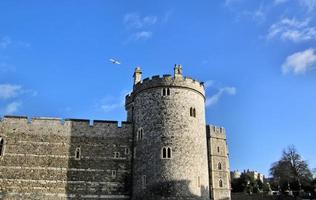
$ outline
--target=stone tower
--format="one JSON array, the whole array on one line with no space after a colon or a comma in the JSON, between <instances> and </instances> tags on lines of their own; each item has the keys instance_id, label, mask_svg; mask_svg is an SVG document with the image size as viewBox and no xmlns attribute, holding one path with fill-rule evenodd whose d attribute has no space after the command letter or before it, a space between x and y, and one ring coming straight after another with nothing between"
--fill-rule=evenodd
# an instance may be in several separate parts
<instances>
[{"instance_id":1,"label":"stone tower","mask_svg":"<svg viewBox=\"0 0 316 200\"><path fill-rule=\"evenodd\" d=\"M205 117L205 93L203 84L190 78L182 77L182 66L176 65L174 71L174 76L168 75L163 75L163 77L155 76L151 78L147 78L142 81L136 81L132 93L126 97L126 109L128 113L128 121L133 122L134 136L133 153L134 153L132 174L133 178L132 199L137 200L143 199L150 200L171 199L175 200L188 199L210 200L209 187L209 179ZM134 73L141 74L140 69L138 67Z\"/></svg>"},{"instance_id":2,"label":"stone tower","mask_svg":"<svg viewBox=\"0 0 316 200\"><path fill-rule=\"evenodd\" d=\"M222 127L218 127L211 125L207 125L206 129L207 133L209 163L210 189L211 196L211 200L231 200L230 194L231 190L230 185L230 175L229 162L228 155L229 155L227 146L225 129Z\"/></svg>"}]
</instances>

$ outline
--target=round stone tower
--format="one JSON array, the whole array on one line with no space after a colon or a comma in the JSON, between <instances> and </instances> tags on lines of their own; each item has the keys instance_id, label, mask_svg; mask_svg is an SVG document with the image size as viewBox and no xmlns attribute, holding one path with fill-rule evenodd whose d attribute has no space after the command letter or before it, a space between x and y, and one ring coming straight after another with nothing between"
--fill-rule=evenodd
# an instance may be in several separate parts
<instances>
[{"instance_id":1,"label":"round stone tower","mask_svg":"<svg viewBox=\"0 0 316 200\"><path fill-rule=\"evenodd\" d=\"M176 65L174 69L174 76L168 75L164 75L163 77L155 76L141 80L141 72L140 68L136 68L134 75L134 87L132 93L126 97L126 102L125 106L128 114L128 121L133 122L134 126L133 172L132 197L133 200L158 200L162 199L167 200L194 199L209 200L209 182L206 131L205 116L205 93L203 84L190 78L182 77L182 66Z\"/></svg>"}]
</instances>

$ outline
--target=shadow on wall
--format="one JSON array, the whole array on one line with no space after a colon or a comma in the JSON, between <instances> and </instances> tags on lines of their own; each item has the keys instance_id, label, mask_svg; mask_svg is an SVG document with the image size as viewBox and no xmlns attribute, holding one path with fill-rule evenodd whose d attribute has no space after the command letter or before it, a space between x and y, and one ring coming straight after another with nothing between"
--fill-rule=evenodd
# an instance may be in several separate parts
<instances>
[{"instance_id":1,"label":"shadow on wall","mask_svg":"<svg viewBox=\"0 0 316 200\"><path fill-rule=\"evenodd\" d=\"M190 181L186 180L180 180L178 181L167 181L162 183L158 183L154 185L148 187L147 190L146 194L141 196L133 196L133 200L187 200L209 200L209 191L208 187L201 186L201 196L197 196L197 195L191 193L189 187Z\"/></svg>"}]
</instances>

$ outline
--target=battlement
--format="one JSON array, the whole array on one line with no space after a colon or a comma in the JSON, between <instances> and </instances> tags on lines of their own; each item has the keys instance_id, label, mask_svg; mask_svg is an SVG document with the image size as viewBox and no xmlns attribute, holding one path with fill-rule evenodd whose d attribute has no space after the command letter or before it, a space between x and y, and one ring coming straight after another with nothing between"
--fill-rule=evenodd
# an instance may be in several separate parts
<instances>
[{"instance_id":1,"label":"battlement","mask_svg":"<svg viewBox=\"0 0 316 200\"><path fill-rule=\"evenodd\" d=\"M213 137L215 138L226 139L226 131L224 127L217 126L213 125L207 125L206 128L207 136L208 138Z\"/></svg>"},{"instance_id":2,"label":"battlement","mask_svg":"<svg viewBox=\"0 0 316 200\"><path fill-rule=\"evenodd\" d=\"M100 120L78 119L66 119L47 117L37 117L29 118L26 116L5 116L2 118L0 118L0 123L12 124L23 125L21 124L27 125L44 126L42 127L51 126L74 126L78 125L91 128L111 127L112 128L125 128L130 126L130 122L123 121L120 126L118 121L104 120Z\"/></svg>"},{"instance_id":3,"label":"battlement","mask_svg":"<svg viewBox=\"0 0 316 200\"><path fill-rule=\"evenodd\" d=\"M199 93L205 98L205 96L204 83L189 77L183 77L181 76L175 77L169 74L165 74L161 76L159 75L155 75L151 77L146 78L134 85L133 92L125 97L125 104L127 105L133 101L133 97L139 93L147 89L159 87L174 87L185 88L193 90Z\"/></svg>"}]
</instances>

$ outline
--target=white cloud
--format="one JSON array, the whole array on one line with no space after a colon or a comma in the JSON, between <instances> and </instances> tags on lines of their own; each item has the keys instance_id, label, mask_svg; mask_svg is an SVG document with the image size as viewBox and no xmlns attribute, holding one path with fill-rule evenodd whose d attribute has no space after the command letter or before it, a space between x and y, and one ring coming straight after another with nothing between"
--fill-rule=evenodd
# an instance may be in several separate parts
<instances>
[{"instance_id":1,"label":"white cloud","mask_svg":"<svg viewBox=\"0 0 316 200\"><path fill-rule=\"evenodd\" d=\"M5 108L5 114L12 114L18 111L18 110L22 104L21 102L11 102L13 103L9 103Z\"/></svg>"},{"instance_id":2,"label":"white cloud","mask_svg":"<svg viewBox=\"0 0 316 200\"><path fill-rule=\"evenodd\" d=\"M224 94L233 95L235 95L237 91L235 87L222 87L224 88L220 88L217 93L212 96L208 98L206 98L206 104L205 102L206 107L208 107L216 104Z\"/></svg>"},{"instance_id":3,"label":"white cloud","mask_svg":"<svg viewBox=\"0 0 316 200\"><path fill-rule=\"evenodd\" d=\"M109 96L104 97L97 102L96 107L98 110L102 110L104 112L109 112L117 109L122 108L124 107L125 99L126 94L128 94L132 91L127 90L123 90L122 92L121 90L119 97Z\"/></svg>"},{"instance_id":4,"label":"white cloud","mask_svg":"<svg viewBox=\"0 0 316 200\"><path fill-rule=\"evenodd\" d=\"M306 8L308 12L309 12L313 11L316 7L316 0L298 0L301 6Z\"/></svg>"},{"instance_id":5,"label":"white cloud","mask_svg":"<svg viewBox=\"0 0 316 200\"><path fill-rule=\"evenodd\" d=\"M148 31L141 31L139 32L138 32L133 35L133 39L136 40L146 40L152 37L152 32Z\"/></svg>"},{"instance_id":6,"label":"white cloud","mask_svg":"<svg viewBox=\"0 0 316 200\"><path fill-rule=\"evenodd\" d=\"M295 74L303 74L307 71L312 69L316 67L316 57L315 50L311 48L304 51L298 52L297 52L287 57L285 61L282 66L282 71L284 74L292 72Z\"/></svg>"},{"instance_id":7,"label":"white cloud","mask_svg":"<svg viewBox=\"0 0 316 200\"><path fill-rule=\"evenodd\" d=\"M21 93L21 88L23 87L19 85L5 84L0 84L0 99L7 99L15 97L19 94Z\"/></svg>"},{"instance_id":8,"label":"white cloud","mask_svg":"<svg viewBox=\"0 0 316 200\"><path fill-rule=\"evenodd\" d=\"M310 19L306 19L301 21L294 18L291 19L287 18L283 18L283 19L276 23L270 26L270 28L267 35L267 39L271 39L277 37L281 38L283 40L288 40L294 42L299 42L311 40L316 39L316 27L310 26Z\"/></svg>"},{"instance_id":9,"label":"white cloud","mask_svg":"<svg viewBox=\"0 0 316 200\"><path fill-rule=\"evenodd\" d=\"M5 37L0 38L0 48L5 49L12 43L11 39L9 37L5 36Z\"/></svg>"},{"instance_id":10,"label":"white cloud","mask_svg":"<svg viewBox=\"0 0 316 200\"><path fill-rule=\"evenodd\" d=\"M208 80L204 82L204 88L207 89L212 86L214 85L214 81L212 80Z\"/></svg>"},{"instance_id":11,"label":"white cloud","mask_svg":"<svg viewBox=\"0 0 316 200\"><path fill-rule=\"evenodd\" d=\"M143 17L136 13L129 13L124 16L124 20L123 20L125 24L128 28L133 28L138 29L146 27L152 25L156 24L156 23L158 19L156 16L150 16L152 15L145 16Z\"/></svg>"}]
</instances>

